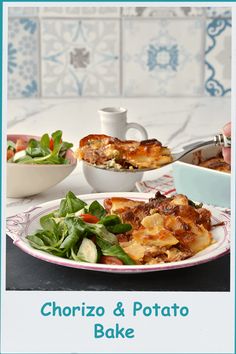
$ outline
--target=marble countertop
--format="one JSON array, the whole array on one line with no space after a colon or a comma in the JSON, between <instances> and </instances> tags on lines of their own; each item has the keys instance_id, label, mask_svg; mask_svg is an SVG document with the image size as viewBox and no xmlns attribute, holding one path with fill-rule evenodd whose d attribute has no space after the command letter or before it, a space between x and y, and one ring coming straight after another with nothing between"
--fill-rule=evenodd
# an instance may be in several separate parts
<instances>
[{"instance_id":1,"label":"marble countertop","mask_svg":"<svg viewBox=\"0 0 236 354\"><path fill-rule=\"evenodd\" d=\"M173 149L177 149L189 142L208 139L220 131L223 125L230 120L230 98L196 98L136 98L62 99L21 99L8 101L7 133L41 135L46 132L50 133L61 128L65 140L73 142L76 148L80 139L87 134L100 132L100 124L97 110L104 107L119 106L128 108L128 121L141 123L148 132L149 138L156 138ZM6 205L6 215L10 216L28 209L32 206L51 200L63 197L71 189L76 195L90 193L93 189L87 184L79 164L72 174L63 181L46 192L27 198L17 199L7 198ZM144 173L144 180L157 178L171 169L170 165L158 170ZM135 131L130 130L129 134L130 138L138 139L139 137Z\"/></svg>"}]
</instances>

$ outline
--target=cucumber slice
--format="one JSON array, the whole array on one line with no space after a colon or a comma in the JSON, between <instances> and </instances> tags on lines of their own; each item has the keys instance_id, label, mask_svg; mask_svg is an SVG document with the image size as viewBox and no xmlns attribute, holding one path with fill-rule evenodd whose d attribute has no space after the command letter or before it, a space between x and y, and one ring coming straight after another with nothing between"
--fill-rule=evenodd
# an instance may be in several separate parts
<instances>
[{"instance_id":1,"label":"cucumber slice","mask_svg":"<svg viewBox=\"0 0 236 354\"><path fill-rule=\"evenodd\" d=\"M98 259L98 254L96 246L94 243L94 242L87 238L84 238L78 251L77 256L83 261L90 263L96 263Z\"/></svg>"},{"instance_id":2,"label":"cucumber slice","mask_svg":"<svg viewBox=\"0 0 236 354\"><path fill-rule=\"evenodd\" d=\"M80 217L81 214L85 214L88 213L88 208L85 208L88 206L85 206L85 207L78 211L73 215L76 217Z\"/></svg>"},{"instance_id":3,"label":"cucumber slice","mask_svg":"<svg viewBox=\"0 0 236 354\"><path fill-rule=\"evenodd\" d=\"M21 159L26 157L26 152L27 151L23 150L21 151L20 151L16 153L15 154L13 158L13 161L16 162Z\"/></svg>"}]
</instances>

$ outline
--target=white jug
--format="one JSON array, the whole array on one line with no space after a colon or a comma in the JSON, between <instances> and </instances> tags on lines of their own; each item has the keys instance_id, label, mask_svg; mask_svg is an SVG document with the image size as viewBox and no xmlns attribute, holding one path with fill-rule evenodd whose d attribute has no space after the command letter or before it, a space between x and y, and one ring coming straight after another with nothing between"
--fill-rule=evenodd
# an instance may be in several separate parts
<instances>
[{"instance_id":1,"label":"white jug","mask_svg":"<svg viewBox=\"0 0 236 354\"><path fill-rule=\"evenodd\" d=\"M99 116L100 114L101 128L101 133L104 134L123 140L125 140L128 129L133 128L138 130L141 134L141 139L144 140L148 139L148 135L146 130L144 127L137 123L132 123L134 122L128 123L127 120L127 109L123 108L108 107L98 110Z\"/></svg>"}]
</instances>

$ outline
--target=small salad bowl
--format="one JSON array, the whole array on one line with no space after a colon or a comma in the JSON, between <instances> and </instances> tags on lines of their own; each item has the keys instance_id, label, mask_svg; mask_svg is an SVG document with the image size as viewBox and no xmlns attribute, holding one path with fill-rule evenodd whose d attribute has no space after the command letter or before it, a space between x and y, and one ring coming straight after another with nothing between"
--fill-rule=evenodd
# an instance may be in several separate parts
<instances>
[{"instance_id":1,"label":"small salad bowl","mask_svg":"<svg viewBox=\"0 0 236 354\"><path fill-rule=\"evenodd\" d=\"M42 192L57 184L66 178L75 168L77 164L77 161L71 149L68 149L65 158L70 162L66 164L33 164L15 163L7 162L7 197L14 198L20 198L29 196L37 194ZM27 142L31 139L40 140L40 137L28 135L8 135L7 138L8 141L16 142L19 138Z\"/></svg>"},{"instance_id":2,"label":"small salad bowl","mask_svg":"<svg viewBox=\"0 0 236 354\"><path fill-rule=\"evenodd\" d=\"M97 192L128 192L133 190L136 182L141 181L143 176L144 171L136 169L132 170L122 169L120 170L112 168L107 168L101 167L94 165L82 160L83 168L83 172L86 179L89 185Z\"/></svg>"}]
</instances>

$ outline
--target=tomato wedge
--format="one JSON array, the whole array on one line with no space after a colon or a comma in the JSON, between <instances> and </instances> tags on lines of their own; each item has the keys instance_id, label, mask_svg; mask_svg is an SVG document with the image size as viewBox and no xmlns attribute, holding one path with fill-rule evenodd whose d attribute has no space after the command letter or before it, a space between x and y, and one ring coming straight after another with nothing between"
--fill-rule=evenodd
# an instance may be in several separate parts
<instances>
[{"instance_id":1,"label":"tomato wedge","mask_svg":"<svg viewBox=\"0 0 236 354\"><path fill-rule=\"evenodd\" d=\"M94 223L94 224L98 222L99 220L100 219L95 216L91 214L81 214L80 216L83 220L84 221L90 223Z\"/></svg>"},{"instance_id":2,"label":"tomato wedge","mask_svg":"<svg viewBox=\"0 0 236 354\"><path fill-rule=\"evenodd\" d=\"M50 138L49 147L52 152L54 148L54 142L53 138Z\"/></svg>"},{"instance_id":3,"label":"tomato wedge","mask_svg":"<svg viewBox=\"0 0 236 354\"><path fill-rule=\"evenodd\" d=\"M101 256L100 261L100 263L104 264L117 265L123 265L123 262L118 258L114 256L103 256L105 255Z\"/></svg>"},{"instance_id":4,"label":"tomato wedge","mask_svg":"<svg viewBox=\"0 0 236 354\"><path fill-rule=\"evenodd\" d=\"M20 138L18 139L17 139L15 147L16 152L23 151L21 150L26 150L28 143L24 140Z\"/></svg>"},{"instance_id":5,"label":"tomato wedge","mask_svg":"<svg viewBox=\"0 0 236 354\"><path fill-rule=\"evenodd\" d=\"M7 160L11 159L14 155L14 151L12 149L8 149L10 150L7 150Z\"/></svg>"},{"instance_id":6,"label":"tomato wedge","mask_svg":"<svg viewBox=\"0 0 236 354\"><path fill-rule=\"evenodd\" d=\"M49 147L52 152L54 149L54 139L52 138L50 138ZM62 138L60 141L60 145L62 142Z\"/></svg>"}]
</instances>

